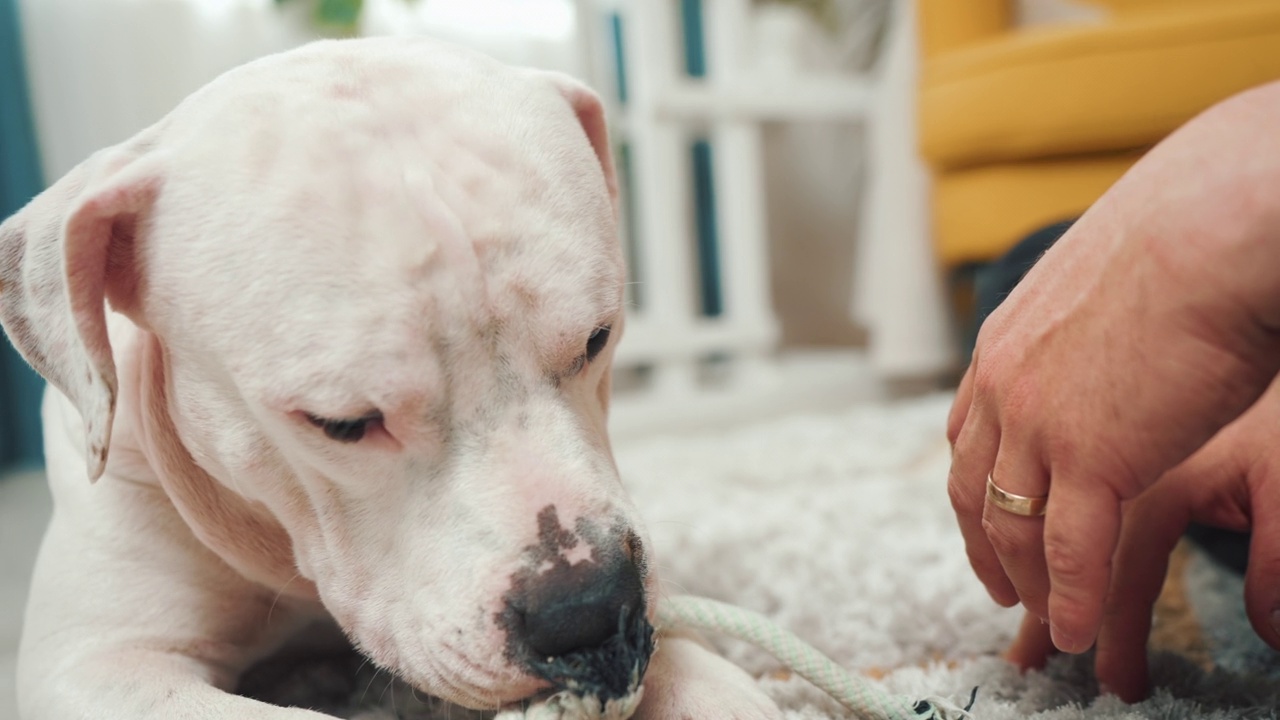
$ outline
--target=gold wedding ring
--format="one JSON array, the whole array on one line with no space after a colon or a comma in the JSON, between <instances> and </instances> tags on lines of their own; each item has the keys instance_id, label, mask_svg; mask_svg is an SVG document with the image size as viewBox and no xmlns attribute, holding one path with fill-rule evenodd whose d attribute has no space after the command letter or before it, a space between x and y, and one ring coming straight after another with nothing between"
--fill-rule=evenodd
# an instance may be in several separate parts
<instances>
[{"instance_id":1,"label":"gold wedding ring","mask_svg":"<svg viewBox=\"0 0 1280 720\"><path fill-rule=\"evenodd\" d=\"M987 499L996 507L1012 514L1027 517L1038 517L1044 515L1046 511L1048 496L1032 497L1018 495L1004 491L995 484L990 473L987 479Z\"/></svg>"}]
</instances>

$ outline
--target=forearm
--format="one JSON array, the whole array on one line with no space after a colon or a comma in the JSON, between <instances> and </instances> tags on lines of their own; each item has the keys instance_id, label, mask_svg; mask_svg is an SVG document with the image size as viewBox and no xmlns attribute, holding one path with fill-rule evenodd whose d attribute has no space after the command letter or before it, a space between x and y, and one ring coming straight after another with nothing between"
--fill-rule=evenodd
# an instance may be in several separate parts
<instances>
[{"instance_id":1,"label":"forearm","mask_svg":"<svg viewBox=\"0 0 1280 720\"><path fill-rule=\"evenodd\" d=\"M1270 336L1280 327L1280 81L1240 93L1204 111L1158 145L1116 187L1123 192L1107 194L1123 199L1115 210L1126 214L1129 231L1174 274L1185 281L1185 294L1221 304L1224 312L1236 312L1256 330Z\"/></svg>"}]
</instances>

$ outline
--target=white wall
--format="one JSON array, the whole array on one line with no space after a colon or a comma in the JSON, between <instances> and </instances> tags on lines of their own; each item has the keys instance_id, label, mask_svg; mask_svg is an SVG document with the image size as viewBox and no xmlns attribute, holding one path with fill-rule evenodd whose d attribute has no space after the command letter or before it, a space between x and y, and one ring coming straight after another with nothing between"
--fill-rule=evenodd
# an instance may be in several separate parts
<instances>
[{"instance_id":1,"label":"white wall","mask_svg":"<svg viewBox=\"0 0 1280 720\"><path fill-rule=\"evenodd\" d=\"M273 0L19 0L36 127L46 179L55 180L94 151L121 141L162 117L184 97L224 71L262 55L282 51L319 37L308 18L309 2L295 0L280 6ZM469 44L509 62L575 72L581 69L572 0L432 0L409 4L401 0L366 0L362 34L379 35L427 32Z\"/></svg>"}]
</instances>

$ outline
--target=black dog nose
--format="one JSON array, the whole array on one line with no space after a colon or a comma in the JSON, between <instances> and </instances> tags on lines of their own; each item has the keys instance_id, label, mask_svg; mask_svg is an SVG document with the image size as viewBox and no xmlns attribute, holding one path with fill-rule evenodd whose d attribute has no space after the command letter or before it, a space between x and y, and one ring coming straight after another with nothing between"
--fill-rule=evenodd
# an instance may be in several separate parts
<instances>
[{"instance_id":1,"label":"black dog nose","mask_svg":"<svg viewBox=\"0 0 1280 720\"><path fill-rule=\"evenodd\" d=\"M533 675L546 680L557 690L567 690L581 698L594 697L605 703L634 693L644 677L654 649L654 629L647 619L644 585L645 553L635 532L603 533L580 521L580 534L568 532L559 524L554 506L548 506L539 515L540 545L526 548L528 555L524 567L513 573L502 611L494 619L506 631L508 659L523 665ZM583 542L590 556L571 563L566 552Z\"/></svg>"},{"instance_id":2,"label":"black dog nose","mask_svg":"<svg viewBox=\"0 0 1280 720\"><path fill-rule=\"evenodd\" d=\"M603 647L628 632L628 625L635 619L643 617L645 601L643 584L639 570L633 562L618 562L607 568L593 567L586 572L573 572L588 568L564 567L564 573L550 572L528 594L523 612L523 639L533 656L548 660Z\"/></svg>"}]
</instances>

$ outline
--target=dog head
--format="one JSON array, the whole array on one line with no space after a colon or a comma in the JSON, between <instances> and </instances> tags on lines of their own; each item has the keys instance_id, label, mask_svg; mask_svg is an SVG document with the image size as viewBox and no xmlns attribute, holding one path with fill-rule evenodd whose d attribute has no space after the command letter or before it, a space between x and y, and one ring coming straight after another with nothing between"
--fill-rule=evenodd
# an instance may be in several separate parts
<instances>
[{"instance_id":1,"label":"dog head","mask_svg":"<svg viewBox=\"0 0 1280 720\"><path fill-rule=\"evenodd\" d=\"M615 186L601 108L593 93L567 77L509 67L426 39L321 42L233 70L196 93L156 126L88 160L0 227L0 319L22 354L80 409L90 477L104 473L116 405L133 416L149 463L198 537L246 575L278 588L310 586L351 637L374 660L423 690L472 707L493 707L565 687L608 700L634 693L652 647L643 531L620 484L605 431L611 357L622 329L624 271L615 223ZM141 329L148 350L127 362L112 355L103 300Z\"/></svg>"}]
</instances>

